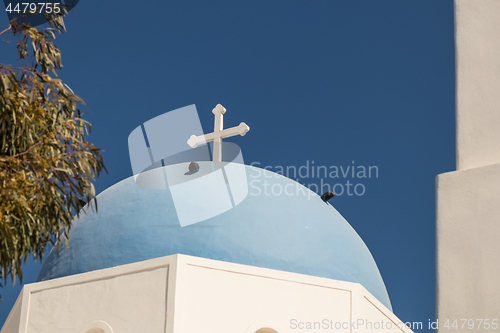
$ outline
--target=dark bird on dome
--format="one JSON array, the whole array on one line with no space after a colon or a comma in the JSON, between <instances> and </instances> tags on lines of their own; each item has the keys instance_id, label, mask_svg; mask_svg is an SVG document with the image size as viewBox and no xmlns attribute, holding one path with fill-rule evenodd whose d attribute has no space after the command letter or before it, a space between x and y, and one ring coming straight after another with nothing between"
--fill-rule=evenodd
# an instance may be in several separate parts
<instances>
[{"instance_id":1,"label":"dark bird on dome","mask_svg":"<svg viewBox=\"0 0 500 333\"><path fill-rule=\"evenodd\" d=\"M322 200L326 203L336 195L331 191L327 191L329 192L325 192L321 197Z\"/></svg>"},{"instance_id":2,"label":"dark bird on dome","mask_svg":"<svg viewBox=\"0 0 500 333\"><path fill-rule=\"evenodd\" d=\"M82 206L82 207L86 205L87 204L83 199L77 198L77 200L80 206Z\"/></svg>"},{"instance_id":3,"label":"dark bird on dome","mask_svg":"<svg viewBox=\"0 0 500 333\"><path fill-rule=\"evenodd\" d=\"M190 173L194 173L198 171L200 168L199 164L196 162L192 162L190 163L188 168Z\"/></svg>"}]
</instances>

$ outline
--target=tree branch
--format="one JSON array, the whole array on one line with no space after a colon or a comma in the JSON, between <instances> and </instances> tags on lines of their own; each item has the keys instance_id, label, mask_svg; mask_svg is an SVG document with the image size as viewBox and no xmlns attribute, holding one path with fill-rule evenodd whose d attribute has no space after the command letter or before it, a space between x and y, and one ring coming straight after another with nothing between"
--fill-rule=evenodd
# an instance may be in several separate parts
<instances>
[{"instance_id":1,"label":"tree branch","mask_svg":"<svg viewBox=\"0 0 500 333\"><path fill-rule=\"evenodd\" d=\"M0 35L4 34L5 33L11 29L12 27L10 24L9 27L1 32L0 31Z\"/></svg>"},{"instance_id":2,"label":"tree branch","mask_svg":"<svg viewBox=\"0 0 500 333\"><path fill-rule=\"evenodd\" d=\"M27 65L28 66L17 67L7 66L3 64L0 64L0 71L18 70L35 72L41 74L37 69L31 66Z\"/></svg>"},{"instance_id":3,"label":"tree branch","mask_svg":"<svg viewBox=\"0 0 500 333\"><path fill-rule=\"evenodd\" d=\"M23 155L27 154L29 151L43 142L43 140L42 140L37 143L33 145L25 151L26 152L20 153L9 157L13 158L16 158Z\"/></svg>"}]
</instances>

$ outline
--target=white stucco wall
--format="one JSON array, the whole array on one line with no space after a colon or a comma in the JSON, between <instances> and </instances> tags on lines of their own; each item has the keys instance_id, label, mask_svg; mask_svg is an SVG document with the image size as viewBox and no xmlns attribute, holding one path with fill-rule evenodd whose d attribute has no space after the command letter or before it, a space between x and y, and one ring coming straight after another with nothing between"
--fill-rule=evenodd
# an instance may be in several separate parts
<instances>
[{"instance_id":1,"label":"white stucco wall","mask_svg":"<svg viewBox=\"0 0 500 333\"><path fill-rule=\"evenodd\" d=\"M438 175L437 183L437 295L437 316L440 322L440 332L449 331L443 326L449 318L452 323L457 319L489 319L490 325L495 318L500 328L500 164ZM473 332L491 332L492 329L477 329L477 322ZM466 324L466 329L451 329L455 332L471 332Z\"/></svg>"},{"instance_id":2,"label":"white stucco wall","mask_svg":"<svg viewBox=\"0 0 500 333\"><path fill-rule=\"evenodd\" d=\"M117 332L160 332L164 330L165 319L167 268L162 267L154 269L146 270L133 273L65 285L31 292L27 333L57 333L78 332L88 323L97 320L105 321Z\"/></svg>"},{"instance_id":3,"label":"white stucco wall","mask_svg":"<svg viewBox=\"0 0 500 333\"><path fill-rule=\"evenodd\" d=\"M169 263L172 259L168 258L162 261L151 262L146 265L128 265L36 283L25 285L16 304L0 332L5 333L84 333L93 328L103 328L104 333L131 332L164 332L166 316L167 288ZM111 326L112 330L104 329Z\"/></svg>"},{"instance_id":4,"label":"white stucco wall","mask_svg":"<svg viewBox=\"0 0 500 333\"><path fill-rule=\"evenodd\" d=\"M455 0L456 69L456 115L457 170L467 169L491 164L500 163L500 41L500 0Z\"/></svg>"},{"instance_id":5,"label":"white stucco wall","mask_svg":"<svg viewBox=\"0 0 500 333\"><path fill-rule=\"evenodd\" d=\"M175 255L127 265L26 285L10 318L0 333L90 333L94 327L102 329L101 333L173 332L192 333L206 332L229 333L254 333L262 329L272 333L297 332L401 332L412 333L410 329L404 328L396 316L359 284L224 262L182 255ZM398 323L403 329L397 329Z\"/></svg>"},{"instance_id":6,"label":"white stucco wall","mask_svg":"<svg viewBox=\"0 0 500 333\"><path fill-rule=\"evenodd\" d=\"M399 319L359 284L314 277L291 273L212 261L208 266L205 259L189 257L180 257L177 275L181 283L177 287L178 307L177 328L182 332L232 332L253 333L267 325L279 333L288 332L413 332L408 329L397 330L398 323L402 327Z\"/></svg>"},{"instance_id":7,"label":"white stucco wall","mask_svg":"<svg viewBox=\"0 0 500 333\"><path fill-rule=\"evenodd\" d=\"M441 333L451 330L457 332L490 332L494 327L494 319L500 330L500 290L498 286L500 279L500 0L455 0L456 78L456 113L457 171L439 175L437 179L437 220L436 224L437 316ZM487 320L489 327L485 326L481 319ZM447 323L452 328L444 328ZM464 326L463 318L468 320ZM471 329L470 320L474 322Z\"/></svg>"}]
</instances>

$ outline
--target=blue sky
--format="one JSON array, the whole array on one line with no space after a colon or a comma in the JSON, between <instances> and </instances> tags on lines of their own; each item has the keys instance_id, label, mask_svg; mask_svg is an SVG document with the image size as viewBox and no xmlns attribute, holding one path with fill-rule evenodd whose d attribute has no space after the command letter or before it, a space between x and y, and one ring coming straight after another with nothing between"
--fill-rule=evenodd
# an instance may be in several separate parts
<instances>
[{"instance_id":1,"label":"blue sky","mask_svg":"<svg viewBox=\"0 0 500 333\"><path fill-rule=\"evenodd\" d=\"M313 161L316 166L378 166L378 176L367 179L354 178L322 179L330 184L361 183L365 189L364 195L338 195L330 202L352 225L371 250L386 284L395 314L404 321L420 321L426 324L435 317L435 175L455 170L455 79L453 0L246 1L156 1L145 3L124 0L102 2L82 1L66 19L67 34L58 37L56 44L62 51L64 68L59 76L86 102L89 109L83 117L94 125L89 140L105 150L103 157L109 172L94 183L98 193L132 174L126 140L133 129L157 115L191 104L196 104L204 131L213 131L212 109L218 102L226 107L225 127L235 126L243 121L252 127L248 135L229 139L242 148L246 164L259 161L260 166L302 166ZM20 290L9 286L0 290L5 301L0 306L0 322L4 322ZM1 42L0 63L13 63L14 45ZM28 264L25 269L25 283L34 282L41 265ZM8 26L7 15L0 15L0 31ZM320 183L320 177L299 180L303 183Z\"/></svg>"}]
</instances>

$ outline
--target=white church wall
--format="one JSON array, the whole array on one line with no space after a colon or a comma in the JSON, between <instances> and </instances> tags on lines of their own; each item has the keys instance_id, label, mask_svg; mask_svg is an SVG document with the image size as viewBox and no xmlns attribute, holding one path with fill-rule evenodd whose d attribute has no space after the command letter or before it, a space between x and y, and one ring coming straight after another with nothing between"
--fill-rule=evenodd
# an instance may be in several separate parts
<instances>
[{"instance_id":1,"label":"white church wall","mask_svg":"<svg viewBox=\"0 0 500 333\"><path fill-rule=\"evenodd\" d=\"M176 328L187 333L204 331L211 332L231 332L254 333L261 329L269 328L279 333L286 332L396 332L413 332L403 326L396 316L359 284L229 263L180 255L177 265L177 279L182 282L176 286ZM397 329L398 323L402 329Z\"/></svg>"},{"instance_id":2,"label":"white church wall","mask_svg":"<svg viewBox=\"0 0 500 333\"><path fill-rule=\"evenodd\" d=\"M490 326L495 318L500 329L500 292L498 286L500 277L500 163L479 168L442 174L437 177L437 292L438 296L437 313L441 332L448 331L444 326L449 319L451 325L457 318L460 328L451 330L459 332L470 332L468 325L461 329L460 319L472 319L476 321L474 332L490 332L492 328L478 327L479 319L489 319Z\"/></svg>"},{"instance_id":3,"label":"white church wall","mask_svg":"<svg viewBox=\"0 0 500 333\"><path fill-rule=\"evenodd\" d=\"M500 163L500 32L500 0L455 0L456 71L456 75L457 147L457 169L459 170Z\"/></svg>"},{"instance_id":4,"label":"white church wall","mask_svg":"<svg viewBox=\"0 0 500 333\"><path fill-rule=\"evenodd\" d=\"M90 281L82 282L44 290L31 292L30 307L30 317L27 333L65 333L69 331L79 332L87 324L95 320L101 320L107 323L117 332L157 332L164 329L165 315L167 269L163 267L150 270Z\"/></svg>"},{"instance_id":5,"label":"white church wall","mask_svg":"<svg viewBox=\"0 0 500 333\"><path fill-rule=\"evenodd\" d=\"M360 284L340 281L189 256L174 255L117 267L26 285L1 333L134 333L138 332L195 333L203 332L234 333L334 332L401 332L412 333L410 329L395 329L400 320ZM395 325L386 326L389 321Z\"/></svg>"},{"instance_id":6,"label":"white church wall","mask_svg":"<svg viewBox=\"0 0 500 333\"><path fill-rule=\"evenodd\" d=\"M1 333L86 333L93 328L101 328L103 333L124 332L163 332L165 327L166 297L168 269L171 258L160 261L144 262L107 269L26 285L18 299L21 303L22 309L19 322L13 320L5 323Z\"/></svg>"},{"instance_id":7,"label":"white church wall","mask_svg":"<svg viewBox=\"0 0 500 333\"><path fill-rule=\"evenodd\" d=\"M262 321L276 324L274 328L279 332L283 330L290 331L290 326L297 322L322 322L323 318L339 322L350 322L350 311L351 291L332 287L313 285L273 277L244 274L239 272L216 269L188 264L185 273L186 279L183 285L186 289L184 293L182 327L184 332L198 332L203 331L220 332L245 332L252 324ZM348 332L349 329L340 329L339 332Z\"/></svg>"}]
</instances>

